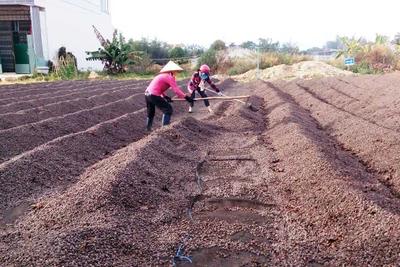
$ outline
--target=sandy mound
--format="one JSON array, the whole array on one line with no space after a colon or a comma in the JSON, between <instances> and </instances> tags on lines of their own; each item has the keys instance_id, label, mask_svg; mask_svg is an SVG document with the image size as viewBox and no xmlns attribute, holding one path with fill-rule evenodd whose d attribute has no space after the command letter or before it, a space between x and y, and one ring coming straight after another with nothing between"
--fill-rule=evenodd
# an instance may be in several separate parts
<instances>
[{"instance_id":1,"label":"sandy mound","mask_svg":"<svg viewBox=\"0 0 400 267\"><path fill-rule=\"evenodd\" d=\"M269 68L260 70L260 79L267 81L280 79L287 80L292 80L298 78L304 79L311 78L322 77L345 76L356 76L353 72L342 70L340 69L320 61L307 61L289 65L284 64ZM242 82L248 82L257 79L257 70L251 70L247 72L239 75L237 75L232 77L234 80Z\"/></svg>"}]
</instances>

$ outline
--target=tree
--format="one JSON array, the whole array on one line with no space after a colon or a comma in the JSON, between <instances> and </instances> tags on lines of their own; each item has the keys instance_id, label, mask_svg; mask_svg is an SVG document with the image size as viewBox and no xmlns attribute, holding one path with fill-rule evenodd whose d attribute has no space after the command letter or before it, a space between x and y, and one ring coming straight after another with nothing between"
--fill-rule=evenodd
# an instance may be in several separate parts
<instances>
[{"instance_id":1,"label":"tree","mask_svg":"<svg viewBox=\"0 0 400 267\"><path fill-rule=\"evenodd\" d=\"M221 51L221 50L225 50L226 48L226 43L221 40L217 40L210 46L210 50Z\"/></svg>"},{"instance_id":2,"label":"tree","mask_svg":"<svg viewBox=\"0 0 400 267\"><path fill-rule=\"evenodd\" d=\"M395 45L396 45L396 53L399 54L400 52L400 32L398 32L394 37L394 39L390 42Z\"/></svg>"},{"instance_id":3,"label":"tree","mask_svg":"<svg viewBox=\"0 0 400 267\"><path fill-rule=\"evenodd\" d=\"M340 37L338 36L336 36L336 40L332 41L327 41L324 47L326 49L341 49L341 46L342 42L340 41Z\"/></svg>"},{"instance_id":4,"label":"tree","mask_svg":"<svg viewBox=\"0 0 400 267\"><path fill-rule=\"evenodd\" d=\"M145 38L140 39L142 40L134 41L131 38L128 42L132 49L136 51L141 51L147 53L145 54L149 54L149 41Z\"/></svg>"},{"instance_id":5,"label":"tree","mask_svg":"<svg viewBox=\"0 0 400 267\"><path fill-rule=\"evenodd\" d=\"M338 58L342 56L348 57L353 56L351 57L356 57L358 52L361 51L363 51L365 49L361 43L361 42L363 39L361 36L359 39L355 39L354 35L352 38L344 37L339 37L340 41L344 44L346 48L342 50L335 52L336 56L336 58Z\"/></svg>"},{"instance_id":6,"label":"tree","mask_svg":"<svg viewBox=\"0 0 400 267\"><path fill-rule=\"evenodd\" d=\"M376 47L384 45L388 45L389 41L389 37L387 36L376 34L375 42L373 43L368 43L363 46L365 52L369 52L372 51L373 48Z\"/></svg>"},{"instance_id":7,"label":"tree","mask_svg":"<svg viewBox=\"0 0 400 267\"><path fill-rule=\"evenodd\" d=\"M308 55L312 55L314 53L319 52L323 52L324 50L324 49L317 47L312 47L314 48L310 48L305 51L304 50L304 54Z\"/></svg>"},{"instance_id":8,"label":"tree","mask_svg":"<svg viewBox=\"0 0 400 267\"><path fill-rule=\"evenodd\" d=\"M164 65L165 63L169 61L169 57L168 46L166 42L163 42L156 39L155 39L151 41L149 45L149 49L148 53L153 60L158 64Z\"/></svg>"},{"instance_id":9,"label":"tree","mask_svg":"<svg viewBox=\"0 0 400 267\"><path fill-rule=\"evenodd\" d=\"M170 51L169 52L169 57L171 58L175 58L173 59L178 58L187 57L187 53L182 47L178 46L179 47L175 47Z\"/></svg>"},{"instance_id":10,"label":"tree","mask_svg":"<svg viewBox=\"0 0 400 267\"><path fill-rule=\"evenodd\" d=\"M298 54L299 52L299 47L295 44L291 42L285 42L287 43L283 43L281 50L281 52L292 54Z\"/></svg>"},{"instance_id":11,"label":"tree","mask_svg":"<svg viewBox=\"0 0 400 267\"><path fill-rule=\"evenodd\" d=\"M185 50L188 54L189 57L195 56L194 57L202 55L205 51L203 47L198 45L193 44L191 45L187 45L185 46Z\"/></svg>"},{"instance_id":12,"label":"tree","mask_svg":"<svg viewBox=\"0 0 400 267\"><path fill-rule=\"evenodd\" d=\"M122 73L126 72L127 65L136 63L134 61L140 60L142 53L138 51L134 51L130 45L126 42L124 37L115 30L113 34L113 38L111 42L108 39L106 40L102 37L95 27L93 27L102 47L97 50L99 51L86 51L86 54L91 56L85 59L88 60L101 60L104 65L103 70L110 74L115 74Z\"/></svg>"},{"instance_id":13,"label":"tree","mask_svg":"<svg viewBox=\"0 0 400 267\"><path fill-rule=\"evenodd\" d=\"M206 64L210 67L212 72L213 72L216 70L218 61L217 56L217 52L211 48L204 53L202 54L197 62L197 67L200 67L200 65L205 64Z\"/></svg>"},{"instance_id":14,"label":"tree","mask_svg":"<svg viewBox=\"0 0 400 267\"><path fill-rule=\"evenodd\" d=\"M259 47L260 51L265 52L275 52L279 51L279 49L280 43L278 42L273 43L272 41L273 40L269 38L267 39L259 38Z\"/></svg>"},{"instance_id":15,"label":"tree","mask_svg":"<svg viewBox=\"0 0 400 267\"><path fill-rule=\"evenodd\" d=\"M174 47L169 53L169 58L179 64L183 64L188 63L188 55L187 51L185 51L182 47L178 46L179 47Z\"/></svg>"},{"instance_id":16,"label":"tree","mask_svg":"<svg viewBox=\"0 0 400 267\"><path fill-rule=\"evenodd\" d=\"M389 37L387 36L376 34L375 43L375 45L386 44L390 43L389 42Z\"/></svg>"},{"instance_id":17,"label":"tree","mask_svg":"<svg viewBox=\"0 0 400 267\"><path fill-rule=\"evenodd\" d=\"M247 42L243 42L240 46L240 47L249 49L254 50L256 49L257 45L257 44L251 41L245 41Z\"/></svg>"},{"instance_id":18,"label":"tree","mask_svg":"<svg viewBox=\"0 0 400 267\"><path fill-rule=\"evenodd\" d=\"M144 54L151 58L155 63L163 65L169 60L169 48L166 42L163 42L156 39L154 39L150 41L145 38L140 39L142 40L136 41L130 40L129 42L133 50L140 51Z\"/></svg>"},{"instance_id":19,"label":"tree","mask_svg":"<svg viewBox=\"0 0 400 267\"><path fill-rule=\"evenodd\" d=\"M399 46L400 44L400 32L397 32L394 37L394 38L391 42L391 43L396 45Z\"/></svg>"}]
</instances>

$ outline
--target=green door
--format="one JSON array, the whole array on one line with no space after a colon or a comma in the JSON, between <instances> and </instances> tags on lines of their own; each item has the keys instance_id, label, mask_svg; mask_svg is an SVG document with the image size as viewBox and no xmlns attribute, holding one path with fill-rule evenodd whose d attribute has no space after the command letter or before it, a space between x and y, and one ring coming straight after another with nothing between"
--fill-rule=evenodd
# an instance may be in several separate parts
<instances>
[{"instance_id":1,"label":"green door","mask_svg":"<svg viewBox=\"0 0 400 267\"><path fill-rule=\"evenodd\" d=\"M16 44L14 45L15 63L15 70L17 74L29 74L30 72L29 60L28 49L28 45L26 44Z\"/></svg>"}]
</instances>

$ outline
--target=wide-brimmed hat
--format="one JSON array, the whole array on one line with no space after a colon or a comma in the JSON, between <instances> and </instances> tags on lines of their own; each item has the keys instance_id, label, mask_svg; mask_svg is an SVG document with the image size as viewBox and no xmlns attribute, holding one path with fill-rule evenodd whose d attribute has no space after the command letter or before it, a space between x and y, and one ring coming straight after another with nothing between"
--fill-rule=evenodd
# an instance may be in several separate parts
<instances>
[{"instance_id":1,"label":"wide-brimmed hat","mask_svg":"<svg viewBox=\"0 0 400 267\"><path fill-rule=\"evenodd\" d=\"M175 72L180 72L185 71L175 63L173 61L169 61L161 70L160 73L166 73L173 72L177 71Z\"/></svg>"}]
</instances>

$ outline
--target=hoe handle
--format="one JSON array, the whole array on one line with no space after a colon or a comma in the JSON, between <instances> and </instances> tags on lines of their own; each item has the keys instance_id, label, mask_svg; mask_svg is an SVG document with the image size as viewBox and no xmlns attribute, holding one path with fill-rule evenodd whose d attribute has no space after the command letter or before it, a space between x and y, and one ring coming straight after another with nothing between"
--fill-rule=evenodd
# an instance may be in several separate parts
<instances>
[{"instance_id":1,"label":"hoe handle","mask_svg":"<svg viewBox=\"0 0 400 267\"><path fill-rule=\"evenodd\" d=\"M231 100L247 98L251 97L249 96L232 96L230 97L209 97L201 98L197 98L193 99L196 101L211 100ZM184 99L178 98L174 98L171 100L176 101L187 101Z\"/></svg>"}]
</instances>

